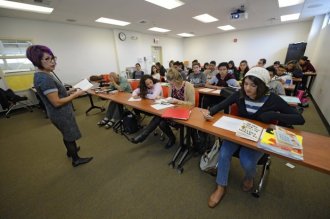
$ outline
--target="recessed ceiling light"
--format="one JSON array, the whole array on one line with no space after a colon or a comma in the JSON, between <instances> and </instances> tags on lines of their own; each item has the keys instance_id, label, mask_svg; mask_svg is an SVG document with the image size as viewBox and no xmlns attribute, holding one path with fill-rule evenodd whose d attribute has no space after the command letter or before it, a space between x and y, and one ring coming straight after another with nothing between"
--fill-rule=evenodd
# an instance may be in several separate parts
<instances>
[{"instance_id":1,"label":"recessed ceiling light","mask_svg":"<svg viewBox=\"0 0 330 219\"><path fill-rule=\"evenodd\" d=\"M279 4L279 6L280 8L285 7L291 6L303 3L305 1L303 0L278 0Z\"/></svg>"},{"instance_id":2,"label":"recessed ceiling light","mask_svg":"<svg viewBox=\"0 0 330 219\"><path fill-rule=\"evenodd\" d=\"M97 22L109 24L121 26L125 26L131 23L123 21L107 18L102 17L94 21Z\"/></svg>"},{"instance_id":3,"label":"recessed ceiling light","mask_svg":"<svg viewBox=\"0 0 330 219\"><path fill-rule=\"evenodd\" d=\"M194 34L186 33L185 33L176 34L179 36L186 37L191 37L196 36Z\"/></svg>"},{"instance_id":4,"label":"recessed ceiling light","mask_svg":"<svg viewBox=\"0 0 330 219\"><path fill-rule=\"evenodd\" d=\"M144 0L146 1L159 6L170 10L171 9L178 7L185 4L185 3L178 0Z\"/></svg>"},{"instance_id":5,"label":"recessed ceiling light","mask_svg":"<svg viewBox=\"0 0 330 219\"><path fill-rule=\"evenodd\" d=\"M224 26L220 26L216 28L218 28L225 31L232 30L236 28L230 25L226 25Z\"/></svg>"},{"instance_id":6,"label":"recessed ceiling light","mask_svg":"<svg viewBox=\"0 0 330 219\"><path fill-rule=\"evenodd\" d=\"M208 23L218 21L218 19L208 14L203 14L193 17L195 19L204 23Z\"/></svg>"},{"instance_id":7,"label":"recessed ceiling light","mask_svg":"<svg viewBox=\"0 0 330 219\"><path fill-rule=\"evenodd\" d=\"M298 20L300 15L300 13L295 13L297 14L293 14L285 15L281 16L281 22L289 21L294 20Z\"/></svg>"},{"instance_id":8,"label":"recessed ceiling light","mask_svg":"<svg viewBox=\"0 0 330 219\"><path fill-rule=\"evenodd\" d=\"M153 28L149 28L148 30L158 32L168 32L171 30L156 27L151 27Z\"/></svg>"},{"instance_id":9,"label":"recessed ceiling light","mask_svg":"<svg viewBox=\"0 0 330 219\"><path fill-rule=\"evenodd\" d=\"M39 6L28 4L16 2L8 1L4 0L0 0L0 7L3 8L18 10L26 11L31 12L41 13L46 14L50 14L55 9L47 7Z\"/></svg>"}]
</instances>

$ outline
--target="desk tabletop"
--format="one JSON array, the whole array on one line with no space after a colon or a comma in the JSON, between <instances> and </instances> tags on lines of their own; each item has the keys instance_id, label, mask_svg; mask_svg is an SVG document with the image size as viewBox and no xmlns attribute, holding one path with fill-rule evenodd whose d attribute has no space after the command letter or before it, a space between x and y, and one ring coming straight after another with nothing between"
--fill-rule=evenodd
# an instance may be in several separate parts
<instances>
[{"instance_id":1,"label":"desk tabletop","mask_svg":"<svg viewBox=\"0 0 330 219\"><path fill-rule=\"evenodd\" d=\"M306 166L325 173L330 174L330 137L302 131L296 129L292 131L303 137L304 159L303 161L296 160L289 158L270 152L269 152L257 147L257 143L237 136L233 132L212 126L214 123L223 116L228 116L241 119L247 119L225 114L221 112L217 113L212 121L205 121L200 108L194 107L188 120L176 120L176 122L195 129L229 140L253 149L265 152L301 165ZM118 103L132 107L158 116L162 115L164 110L157 110L150 106L155 102L152 100L144 99L140 101L127 101L131 97L131 93L119 92L112 94L96 93L93 91L89 91L90 94L114 101ZM254 120L247 120L264 128L267 128L269 125Z\"/></svg>"}]
</instances>

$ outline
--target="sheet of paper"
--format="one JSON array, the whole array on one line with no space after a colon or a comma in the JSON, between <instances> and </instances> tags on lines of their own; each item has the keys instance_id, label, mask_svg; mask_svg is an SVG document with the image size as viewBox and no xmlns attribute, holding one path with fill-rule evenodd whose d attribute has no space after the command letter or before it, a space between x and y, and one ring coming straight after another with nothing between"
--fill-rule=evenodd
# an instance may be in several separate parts
<instances>
[{"instance_id":1,"label":"sheet of paper","mask_svg":"<svg viewBox=\"0 0 330 219\"><path fill-rule=\"evenodd\" d=\"M214 90L215 89L207 88L201 88L203 89L199 89L199 91L204 92L209 92Z\"/></svg>"},{"instance_id":2,"label":"sheet of paper","mask_svg":"<svg viewBox=\"0 0 330 219\"><path fill-rule=\"evenodd\" d=\"M242 124L243 120L238 119L225 116L222 116L219 120L214 123L213 126L227 130L234 132L236 132Z\"/></svg>"},{"instance_id":3,"label":"sheet of paper","mask_svg":"<svg viewBox=\"0 0 330 219\"><path fill-rule=\"evenodd\" d=\"M172 107L175 105L171 104L154 104L150 106L157 110L165 109L166 108Z\"/></svg>"},{"instance_id":4,"label":"sheet of paper","mask_svg":"<svg viewBox=\"0 0 330 219\"><path fill-rule=\"evenodd\" d=\"M301 103L299 99L299 98L292 96L287 96L281 95L279 96L287 102L290 103Z\"/></svg>"},{"instance_id":5,"label":"sheet of paper","mask_svg":"<svg viewBox=\"0 0 330 219\"><path fill-rule=\"evenodd\" d=\"M82 90L86 91L91 88L93 87L93 83L92 85L87 79L84 79L72 87L77 88L78 88Z\"/></svg>"},{"instance_id":6,"label":"sheet of paper","mask_svg":"<svg viewBox=\"0 0 330 219\"><path fill-rule=\"evenodd\" d=\"M143 99L139 98L136 98L138 99L131 97L127 100L130 101L141 101Z\"/></svg>"},{"instance_id":7,"label":"sheet of paper","mask_svg":"<svg viewBox=\"0 0 330 219\"><path fill-rule=\"evenodd\" d=\"M286 167L287 166L290 168L295 168L295 166L290 163L286 163Z\"/></svg>"}]
</instances>

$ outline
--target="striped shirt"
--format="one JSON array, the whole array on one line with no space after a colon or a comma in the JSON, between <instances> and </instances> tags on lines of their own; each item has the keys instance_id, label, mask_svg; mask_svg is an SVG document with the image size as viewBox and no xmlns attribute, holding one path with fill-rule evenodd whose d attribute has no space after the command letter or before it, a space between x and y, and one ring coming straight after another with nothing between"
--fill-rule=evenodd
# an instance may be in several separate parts
<instances>
[{"instance_id":1,"label":"striped shirt","mask_svg":"<svg viewBox=\"0 0 330 219\"><path fill-rule=\"evenodd\" d=\"M269 95L266 95L262 97L257 101L252 100L249 98L245 98L245 102L246 110L250 115L255 113L263 106L267 99L268 99Z\"/></svg>"}]
</instances>

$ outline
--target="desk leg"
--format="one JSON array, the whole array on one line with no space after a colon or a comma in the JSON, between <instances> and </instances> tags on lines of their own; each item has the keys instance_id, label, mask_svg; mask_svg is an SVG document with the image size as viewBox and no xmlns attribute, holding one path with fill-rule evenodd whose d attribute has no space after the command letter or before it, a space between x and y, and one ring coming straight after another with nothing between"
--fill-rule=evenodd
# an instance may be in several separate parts
<instances>
[{"instance_id":1,"label":"desk leg","mask_svg":"<svg viewBox=\"0 0 330 219\"><path fill-rule=\"evenodd\" d=\"M306 88L308 93L310 93L312 84L313 84L315 77L316 76L312 75L311 74L310 79Z\"/></svg>"},{"instance_id":2,"label":"desk leg","mask_svg":"<svg viewBox=\"0 0 330 219\"><path fill-rule=\"evenodd\" d=\"M173 168L175 167L175 163L181 152L183 152L185 150L184 139L184 126L180 127L180 145L171 161L168 165L172 167Z\"/></svg>"},{"instance_id":3,"label":"desk leg","mask_svg":"<svg viewBox=\"0 0 330 219\"><path fill-rule=\"evenodd\" d=\"M90 110L97 108L95 109L100 109L102 113L105 109L103 107L95 106L93 101L92 96L91 94L87 94L89 98L91 106L90 107L86 112L85 112L87 116L88 112L92 111Z\"/></svg>"},{"instance_id":4,"label":"desk leg","mask_svg":"<svg viewBox=\"0 0 330 219\"><path fill-rule=\"evenodd\" d=\"M185 144L183 153L178 163L177 169L178 173L182 174L184 170L183 165L184 165L184 161L185 161L187 157L190 152L191 140L191 128L187 127L186 126L187 132L187 139L186 144ZM183 129L184 131L184 126ZM184 139L184 136L183 137Z\"/></svg>"}]
</instances>

